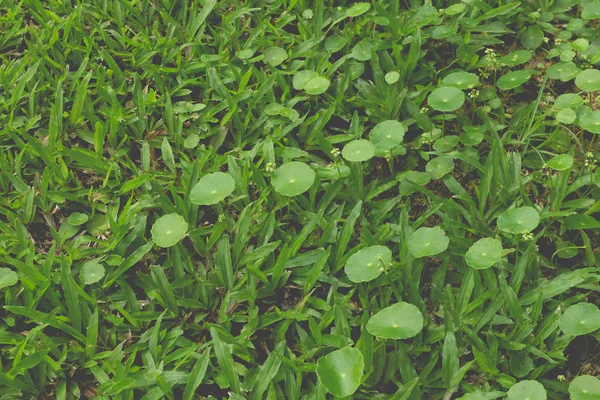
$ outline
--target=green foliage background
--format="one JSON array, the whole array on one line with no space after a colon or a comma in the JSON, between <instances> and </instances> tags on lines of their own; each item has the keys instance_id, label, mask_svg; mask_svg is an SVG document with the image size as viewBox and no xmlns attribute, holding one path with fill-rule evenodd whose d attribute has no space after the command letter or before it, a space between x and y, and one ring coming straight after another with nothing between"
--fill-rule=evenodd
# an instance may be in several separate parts
<instances>
[{"instance_id":1,"label":"green foliage background","mask_svg":"<svg viewBox=\"0 0 600 400\"><path fill-rule=\"evenodd\" d=\"M600 125L600 2L596 0L479 1L430 1L176 0L0 0L0 371L0 399L182 399L205 398L256 399L323 399L342 393L356 399L473 399L520 398L526 390L534 399L584 399L582 389L599 396L598 380L588 376L568 385L578 375L599 375L600 173L596 171ZM409 303L420 311L425 326L399 339L374 337L384 322L370 317L397 303ZM382 268L364 279L358 257L359 283L348 278L345 266L350 257L373 245L388 248L372 260ZM197 187L202 177L221 171L219 178Z\"/></svg>"}]
</instances>

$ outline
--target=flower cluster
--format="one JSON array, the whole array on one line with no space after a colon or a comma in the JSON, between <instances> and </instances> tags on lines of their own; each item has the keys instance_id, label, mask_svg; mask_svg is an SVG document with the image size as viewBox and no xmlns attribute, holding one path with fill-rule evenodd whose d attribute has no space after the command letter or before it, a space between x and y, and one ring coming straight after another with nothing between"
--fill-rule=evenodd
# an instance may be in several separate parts
<instances>
[{"instance_id":1,"label":"flower cluster","mask_svg":"<svg viewBox=\"0 0 600 400\"><path fill-rule=\"evenodd\" d=\"M488 69L493 70L499 70L502 65L497 54L494 49L490 48L486 48L485 52L487 59L487 65Z\"/></svg>"},{"instance_id":2,"label":"flower cluster","mask_svg":"<svg viewBox=\"0 0 600 400\"><path fill-rule=\"evenodd\" d=\"M584 162L584 166L589 169L591 170L595 169L596 165L596 161L597 162L593 153L591 152L587 152L586 154L586 158Z\"/></svg>"},{"instance_id":3,"label":"flower cluster","mask_svg":"<svg viewBox=\"0 0 600 400\"><path fill-rule=\"evenodd\" d=\"M527 242L531 241L535 238L534 237L533 233L524 231L526 232L522 232L521 236L521 240Z\"/></svg>"},{"instance_id":4,"label":"flower cluster","mask_svg":"<svg viewBox=\"0 0 600 400\"><path fill-rule=\"evenodd\" d=\"M265 171L270 173L274 171L276 167L276 164L272 162L268 162L265 167Z\"/></svg>"}]
</instances>

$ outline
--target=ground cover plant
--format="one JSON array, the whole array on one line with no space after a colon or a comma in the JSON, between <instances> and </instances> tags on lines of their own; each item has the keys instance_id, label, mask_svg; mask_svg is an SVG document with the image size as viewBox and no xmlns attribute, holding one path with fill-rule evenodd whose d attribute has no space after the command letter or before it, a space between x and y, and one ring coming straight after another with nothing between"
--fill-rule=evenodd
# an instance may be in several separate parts
<instances>
[{"instance_id":1,"label":"ground cover plant","mask_svg":"<svg viewBox=\"0 0 600 400\"><path fill-rule=\"evenodd\" d=\"M596 169L600 153L600 2L596 0L460 1L201 0L0 0L0 399L293 399L486 400L600 399L600 171Z\"/></svg>"}]
</instances>

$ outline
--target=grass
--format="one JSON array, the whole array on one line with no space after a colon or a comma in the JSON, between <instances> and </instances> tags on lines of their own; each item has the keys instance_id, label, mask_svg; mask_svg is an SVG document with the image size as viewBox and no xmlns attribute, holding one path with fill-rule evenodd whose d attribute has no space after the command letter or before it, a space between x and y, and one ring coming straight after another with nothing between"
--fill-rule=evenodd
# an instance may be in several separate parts
<instances>
[{"instance_id":1,"label":"grass","mask_svg":"<svg viewBox=\"0 0 600 400\"><path fill-rule=\"evenodd\" d=\"M508 2L236 0L0 1L0 398L5 399L343 399L600 399L600 285L600 146L600 45L598 0Z\"/></svg>"}]
</instances>

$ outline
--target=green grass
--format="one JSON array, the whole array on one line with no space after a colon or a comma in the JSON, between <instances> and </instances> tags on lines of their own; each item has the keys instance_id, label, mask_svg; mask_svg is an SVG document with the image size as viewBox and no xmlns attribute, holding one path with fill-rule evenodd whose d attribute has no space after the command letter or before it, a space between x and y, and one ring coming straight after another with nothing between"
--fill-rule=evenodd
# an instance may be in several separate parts
<instances>
[{"instance_id":1,"label":"green grass","mask_svg":"<svg viewBox=\"0 0 600 400\"><path fill-rule=\"evenodd\" d=\"M600 171L595 168L600 157L600 4L599 0L459 1L189 0L0 0L0 399L382 399L395 400L562 399L587 400L600 398Z\"/></svg>"}]
</instances>

